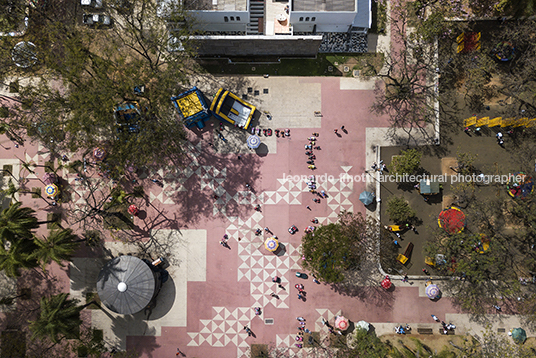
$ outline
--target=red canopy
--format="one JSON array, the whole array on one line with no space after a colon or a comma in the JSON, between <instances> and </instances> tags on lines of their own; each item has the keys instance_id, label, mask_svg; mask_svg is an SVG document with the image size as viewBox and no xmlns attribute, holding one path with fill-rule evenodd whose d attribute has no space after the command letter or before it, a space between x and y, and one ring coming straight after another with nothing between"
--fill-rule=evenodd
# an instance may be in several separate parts
<instances>
[{"instance_id":1,"label":"red canopy","mask_svg":"<svg viewBox=\"0 0 536 358\"><path fill-rule=\"evenodd\" d=\"M129 206L128 211L130 214L135 216L139 213L139 209L133 204Z\"/></svg>"},{"instance_id":2,"label":"red canopy","mask_svg":"<svg viewBox=\"0 0 536 358\"><path fill-rule=\"evenodd\" d=\"M392 284L390 279L391 278L387 277L381 282L381 286L385 289L389 289L390 288Z\"/></svg>"}]
</instances>

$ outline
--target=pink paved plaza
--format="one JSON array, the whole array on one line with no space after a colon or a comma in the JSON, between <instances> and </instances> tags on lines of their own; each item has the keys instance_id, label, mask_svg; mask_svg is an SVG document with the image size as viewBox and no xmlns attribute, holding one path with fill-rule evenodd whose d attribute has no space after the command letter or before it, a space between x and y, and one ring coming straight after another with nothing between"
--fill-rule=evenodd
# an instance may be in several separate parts
<instances>
[{"instance_id":1,"label":"pink paved plaza","mask_svg":"<svg viewBox=\"0 0 536 358\"><path fill-rule=\"evenodd\" d=\"M362 320L382 323L429 322L432 313L443 319L446 312L456 312L447 298L435 303L419 295L418 287L395 287L394 291L386 292L379 287L366 287L354 296L337 293L327 285L297 278L294 273L301 270L299 248L304 228L311 224L310 219L317 218L321 225L336 221L338 213L343 210L366 213L358 198L367 184L360 182L344 182L338 179L340 174L361 175L366 168L366 128L389 126L387 120L373 115L368 111L374 97L373 90L340 89L340 78L304 79L299 82L321 85L321 94L318 106L321 110L320 127L304 128L292 126L290 138L277 138L277 152L261 156L252 151L241 155L217 153L208 143L219 140L213 137L217 122L211 120L207 129L196 136L192 134L191 161L178 177L163 179L163 186L156 185L148 179L142 180L150 199L140 207L147 217L135 219L136 234L142 237L157 229L206 231L206 246L204 279L191 281L186 277L173 277L163 286L186 280L186 323L164 325L157 334L133 335L126 334L126 349L136 349L144 357L172 357L178 348L189 357L246 357L250 344L267 344L284 349L289 347L300 356L306 354L293 346L298 324L295 317L302 316L307 320L306 327L327 337L327 328L321 324L323 318L333 323L334 317L340 313L354 322ZM36 147L14 147L4 141L4 158L22 158L41 164L48 159L46 152ZM333 175L325 181L318 180L319 189L325 190L329 197L316 204L304 181L283 180L285 176L313 175ZM263 244L266 234L255 236L254 229L268 227L279 239L285 251L279 256L267 251ZM304 148L313 132L319 132L317 144L322 150L315 150L317 170L313 173L307 166ZM53 267L65 292L69 292L71 271ZM25 196L25 203L34 207L43 219L52 208L42 209L43 203ZM305 302L298 300L295 283L302 283L307 293ZM72 187L79 185L74 176L64 171L64 177ZM221 247L220 240L224 234L229 235L229 249ZM281 277L283 290L271 281L272 276ZM294 235L289 234L288 228L295 224L300 230ZM255 334L249 338L243 329L246 324ZM252 309L257 306L262 308L262 314L257 317ZM347 134L340 130L335 135L334 130L344 125ZM261 207L260 213L253 209L258 203ZM251 191L245 187L245 183L251 184ZM225 131L238 130L227 126ZM271 124L262 119L264 127ZM170 291L168 286L160 295ZM167 322L173 322L173 317L168 317ZM279 298L271 297L273 291ZM87 256L84 250L79 256Z\"/></svg>"}]
</instances>

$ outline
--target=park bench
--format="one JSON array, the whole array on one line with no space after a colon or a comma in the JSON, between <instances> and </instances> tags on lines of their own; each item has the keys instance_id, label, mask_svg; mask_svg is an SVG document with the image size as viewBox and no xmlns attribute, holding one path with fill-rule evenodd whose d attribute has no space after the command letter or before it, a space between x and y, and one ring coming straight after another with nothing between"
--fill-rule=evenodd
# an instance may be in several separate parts
<instances>
[{"instance_id":1,"label":"park bench","mask_svg":"<svg viewBox=\"0 0 536 358\"><path fill-rule=\"evenodd\" d=\"M429 335L433 334L433 329L431 328L417 328L417 333L422 334L429 334Z\"/></svg>"}]
</instances>

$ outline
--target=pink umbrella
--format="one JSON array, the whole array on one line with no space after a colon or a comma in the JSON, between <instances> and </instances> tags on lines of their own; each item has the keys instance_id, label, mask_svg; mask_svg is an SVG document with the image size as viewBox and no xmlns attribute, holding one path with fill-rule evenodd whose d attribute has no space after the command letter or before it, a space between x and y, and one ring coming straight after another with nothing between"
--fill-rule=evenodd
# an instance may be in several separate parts
<instances>
[{"instance_id":1,"label":"pink umbrella","mask_svg":"<svg viewBox=\"0 0 536 358\"><path fill-rule=\"evenodd\" d=\"M343 316L337 316L335 322L335 327L342 331L346 330L349 326L349 321Z\"/></svg>"}]
</instances>

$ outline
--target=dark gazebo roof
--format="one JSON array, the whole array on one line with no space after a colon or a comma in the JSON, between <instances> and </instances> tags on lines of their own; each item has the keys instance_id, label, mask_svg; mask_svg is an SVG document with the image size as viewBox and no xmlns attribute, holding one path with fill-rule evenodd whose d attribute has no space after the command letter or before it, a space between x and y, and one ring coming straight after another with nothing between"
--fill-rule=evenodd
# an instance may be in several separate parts
<instances>
[{"instance_id":1,"label":"dark gazebo roof","mask_svg":"<svg viewBox=\"0 0 536 358\"><path fill-rule=\"evenodd\" d=\"M121 314L134 314L144 309L152 299L156 289L157 281L153 272L147 263L133 256L120 256L108 261L99 274L97 285L97 291L101 301L106 307L115 312Z\"/></svg>"}]
</instances>

